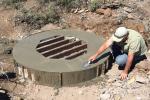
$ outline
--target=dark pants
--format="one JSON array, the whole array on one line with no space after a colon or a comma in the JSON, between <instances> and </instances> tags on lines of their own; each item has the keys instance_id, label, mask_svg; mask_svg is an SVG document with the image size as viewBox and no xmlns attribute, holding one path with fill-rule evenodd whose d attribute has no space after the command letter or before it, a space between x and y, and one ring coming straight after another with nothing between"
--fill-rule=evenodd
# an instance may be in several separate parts
<instances>
[{"instance_id":1,"label":"dark pants","mask_svg":"<svg viewBox=\"0 0 150 100\"><path fill-rule=\"evenodd\" d=\"M124 69L124 67L127 61L128 55L127 53L121 51L121 47L120 47L116 44L114 42L111 48L112 50L113 59L114 57L114 62L117 62L115 63L119 65L119 69ZM134 56L134 58L132 64L132 69L135 65L136 64L141 61L147 58L145 57L147 56L143 55L141 56Z\"/></svg>"}]
</instances>

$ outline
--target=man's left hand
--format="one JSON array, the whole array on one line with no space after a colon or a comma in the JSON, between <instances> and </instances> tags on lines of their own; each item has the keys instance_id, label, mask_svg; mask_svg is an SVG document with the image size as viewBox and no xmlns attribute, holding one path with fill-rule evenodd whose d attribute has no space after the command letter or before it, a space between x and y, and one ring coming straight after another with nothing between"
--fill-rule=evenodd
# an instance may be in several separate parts
<instances>
[{"instance_id":1,"label":"man's left hand","mask_svg":"<svg viewBox=\"0 0 150 100\"><path fill-rule=\"evenodd\" d=\"M120 76L122 81L123 80L126 79L128 75L128 73L124 71L123 70Z\"/></svg>"}]
</instances>

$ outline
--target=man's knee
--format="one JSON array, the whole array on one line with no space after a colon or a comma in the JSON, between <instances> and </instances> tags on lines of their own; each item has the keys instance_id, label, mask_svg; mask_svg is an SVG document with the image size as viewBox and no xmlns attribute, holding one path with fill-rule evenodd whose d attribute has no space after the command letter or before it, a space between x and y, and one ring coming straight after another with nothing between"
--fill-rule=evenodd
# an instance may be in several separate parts
<instances>
[{"instance_id":1,"label":"man's knee","mask_svg":"<svg viewBox=\"0 0 150 100\"><path fill-rule=\"evenodd\" d=\"M126 64L127 60L127 54L122 54L124 55L120 55L116 57L115 62L120 66L124 66Z\"/></svg>"}]
</instances>

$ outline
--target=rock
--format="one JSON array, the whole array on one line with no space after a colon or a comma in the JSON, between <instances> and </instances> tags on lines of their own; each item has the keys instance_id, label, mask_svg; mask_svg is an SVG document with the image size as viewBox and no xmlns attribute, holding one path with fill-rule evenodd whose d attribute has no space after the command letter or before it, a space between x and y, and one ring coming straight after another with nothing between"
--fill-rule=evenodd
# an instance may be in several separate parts
<instances>
[{"instance_id":1,"label":"rock","mask_svg":"<svg viewBox=\"0 0 150 100\"><path fill-rule=\"evenodd\" d=\"M84 9L82 9L78 11L78 13L82 13L86 10Z\"/></svg>"},{"instance_id":2,"label":"rock","mask_svg":"<svg viewBox=\"0 0 150 100\"><path fill-rule=\"evenodd\" d=\"M135 82L135 77L134 76L130 79L129 79L127 83L130 85L131 84Z\"/></svg>"},{"instance_id":3,"label":"rock","mask_svg":"<svg viewBox=\"0 0 150 100\"><path fill-rule=\"evenodd\" d=\"M4 53L4 49L3 44L0 44L0 54L3 54Z\"/></svg>"},{"instance_id":4,"label":"rock","mask_svg":"<svg viewBox=\"0 0 150 100\"><path fill-rule=\"evenodd\" d=\"M149 72L148 70L147 75L150 75L150 71Z\"/></svg>"},{"instance_id":5,"label":"rock","mask_svg":"<svg viewBox=\"0 0 150 100\"><path fill-rule=\"evenodd\" d=\"M115 95L114 98L114 100L121 100L121 96L117 95Z\"/></svg>"},{"instance_id":6,"label":"rock","mask_svg":"<svg viewBox=\"0 0 150 100\"><path fill-rule=\"evenodd\" d=\"M105 10L101 8L100 8L96 10L96 13L101 15L104 14Z\"/></svg>"},{"instance_id":7,"label":"rock","mask_svg":"<svg viewBox=\"0 0 150 100\"><path fill-rule=\"evenodd\" d=\"M142 33L145 32L145 28L144 24L139 24L141 23L137 24L137 28L138 32Z\"/></svg>"},{"instance_id":8,"label":"rock","mask_svg":"<svg viewBox=\"0 0 150 100\"><path fill-rule=\"evenodd\" d=\"M148 62L150 62L150 49L146 55Z\"/></svg>"},{"instance_id":9,"label":"rock","mask_svg":"<svg viewBox=\"0 0 150 100\"><path fill-rule=\"evenodd\" d=\"M137 75L136 78L136 82L144 84L148 83L149 80L147 78Z\"/></svg>"},{"instance_id":10,"label":"rock","mask_svg":"<svg viewBox=\"0 0 150 100\"><path fill-rule=\"evenodd\" d=\"M55 29L62 29L60 27L54 24L50 24L52 23L48 24L41 28L42 31Z\"/></svg>"},{"instance_id":11,"label":"rock","mask_svg":"<svg viewBox=\"0 0 150 100\"><path fill-rule=\"evenodd\" d=\"M137 95L136 100L142 100L142 99L139 95L138 97Z\"/></svg>"},{"instance_id":12,"label":"rock","mask_svg":"<svg viewBox=\"0 0 150 100\"><path fill-rule=\"evenodd\" d=\"M117 79L111 78L106 81L109 83L114 83L116 80Z\"/></svg>"},{"instance_id":13,"label":"rock","mask_svg":"<svg viewBox=\"0 0 150 100\"><path fill-rule=\"evenodd\" d=\"M104 88L100 90L101 95L102 94L105 94L107 90L107 88Z\"/></svg>"},{"instance_id":14,"label":"rock","mask_svg":"<svg viewBox=\"0 0 150 100\"><path fill-rule=\"evenodd\" d=\"M79 9L78 8L72 13L76 13L75 14L77 13Z\"/></svg>"},{"instance_id":15,"label":"rock","mask_svg":"<svg viewBox=\"0 0 150 100\"><path fill-rule=\"evenodd\" d=\"M148 57L148 60L141 61L140 63L136 64L136 68L140 69L149 70L150 70L150 61L148 61L149 59Z\"/></svg>"},{"instance_id":16,"label":"rock","mask_svg":"<svg viewBox=\"0 0 150 100\"><path fill-rule=\"evenodd\" d=\"M116 81L113 85L119 87L123 85L119 82L117 81Z\"/></svg>"},{"instance_id":17,"label":"rock","mask_svg":"<svg viewBox=\"0 0 150 100\"><path fill-rule=\"evenodd\" d=\"M18 82L20 83L24 83L25 82L25 78L23 77L19 77L18 80L19 78Z\"/></svg>"},{"instance_id":18,"label":"rock","mask_svg":"<svg viewBox=\"0 0 150 100\"><path fill-rule=\"evenodd\" d=\"M81 95L83 95L83 91L81 90L80 89L78 93Z\"/></svg>"},{"instance_id":19,"label":"rock","mask_svg":"<svg viewBox=\"0 0 150 100\"><path fill-rule=\"evenodd\" d=\"M108 99L112 96L109 94L101 94L100 97L101 100L110 100Z\"/></svg>"},{"instance_id":20,"label":"rock","mask_svg":"<svg viewBox=\"0 0 150 100\"><path fill-rule=\"evenodd\" d=\"M134 10L128 7L124 7L123 9L127 12L130 13Z\"/></svg>"},{"instance_id":21,"label":"rock","mask_svg":"<svg viewBox=\"0 0 150 100\"><path fill-rule=\"evenodd\" d=\"M14 95L13 100L23 100L21 97L15 96Z\"/></svg>"},{"instance_id":22,"label":"rock","mask_svg":"<svg viewBox=\"0 0 150 100\"><path fill-rule=\"evenodd\" d=\"M131 15L133 14L128 14L127 18L128 16L128 19L135 19L135 16Z\"/></svg>"},{"instance_id":23,"label":"rock","mask_svg":"<svg viewBox=\"0 0 150 100\"><path fill-rule=\"evenodd\" d=\"M9 47L5 49L4 52L6 54L12 54L12 52L13 48L11 47Z\"/></svg>"},{"instance_id":24,"label":"rock","mask_svg":"<svg viewBox=\"0 0 150 100\"><path fill-rule=\"evenodd\" d=\"M104 15L108 17L112 16L112 10L109 8L107 8L104 13Z\"/></svg>"},{"instance_id":25,"label":"rock","mask_svg":"<svg viewBox=\"0 0 150 100\"><path fill-rule=\"evenodd\" d=\"M110 8L104 9L100 8L96 10L96 13L102 15L104 15L108 17L112 16L112 10Z\"/></svg>"},{"instance_id":26,"label":"rock","mask_svg":"<svg viewBox=\"0 0 150 100\"><path fill-rule=\"evenodd\" d=\"M128 95L124 95L122 100L137 100L134 94L126 94Z\"/></svg>"}]
</instances>

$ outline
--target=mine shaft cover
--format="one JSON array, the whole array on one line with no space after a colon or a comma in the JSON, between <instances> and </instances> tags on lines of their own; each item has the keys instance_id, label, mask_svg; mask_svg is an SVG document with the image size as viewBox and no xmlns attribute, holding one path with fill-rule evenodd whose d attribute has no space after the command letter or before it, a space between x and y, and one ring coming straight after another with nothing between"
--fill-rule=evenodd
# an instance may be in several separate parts
<instances>
[{"instance_id":1,"label":"mine shaft cover","mask_svg":"<svg viewBox=\"0 0 150 100\"><path fill-rule=\"evenodd\" d=\"M93 64L88 68L83 68L83 64L88 61L88 58L96 52L101 44L102 44L104 40L101 36L97 36L93 33L85 32L86 31L72 30L52 30L48 31L45 31L37 33L25 38L17 43L13 50L13 55L16 62L30 71L30 73L33 73L36 81L40 84L49 85L64 85L81 82L84 81L89 80L99 75L101 67L105 66L106 68L109 55L103 56L97 63ZM107 54L110 50L106 50L102 55L103 55Z\"/></svg>"}]
</instances>

